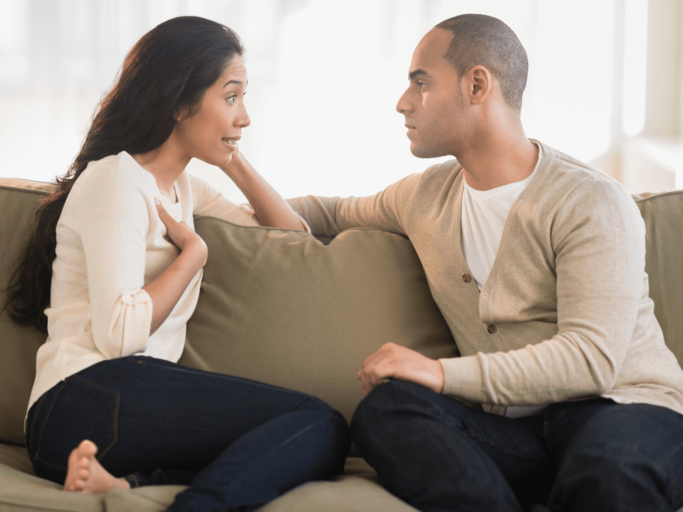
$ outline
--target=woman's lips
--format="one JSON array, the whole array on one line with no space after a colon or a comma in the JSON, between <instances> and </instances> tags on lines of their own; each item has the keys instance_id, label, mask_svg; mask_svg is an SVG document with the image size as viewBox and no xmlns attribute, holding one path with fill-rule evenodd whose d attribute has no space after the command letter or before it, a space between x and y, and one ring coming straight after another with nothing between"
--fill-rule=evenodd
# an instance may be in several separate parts
<instances>
[{"instance_id":1,"label":"woman's lips","mask_svg":"<svg viewBox=\"0 0 683 512\"><path fill-rule=\"evenodd\" d=\"M224 145L225 146L232 151L234 151L237 147L237 140L239 139L229 138L222 138L221 140Z\"/></svg>"}]
</instances>

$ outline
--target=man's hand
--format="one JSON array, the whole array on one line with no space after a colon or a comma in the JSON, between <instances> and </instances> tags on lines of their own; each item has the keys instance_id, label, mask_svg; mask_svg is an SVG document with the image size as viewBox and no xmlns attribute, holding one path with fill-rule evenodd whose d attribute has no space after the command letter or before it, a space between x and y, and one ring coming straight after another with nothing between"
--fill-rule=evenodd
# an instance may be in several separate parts
<instances>
[{"instance_id":1,"label":"man's hand","mask_svg":"<svg viewBox=\"0 0 683 512\"><path fill-rule=\"evenodd\" d=\"M394 378L419 384L438 393L443 391L445 379L441 362L426 357L415 351L393 343L386 343L378 350L366 358L363 363L362 368L357 375L366 394L382 383L384 378Z\"/></svg>"}]
</instances>

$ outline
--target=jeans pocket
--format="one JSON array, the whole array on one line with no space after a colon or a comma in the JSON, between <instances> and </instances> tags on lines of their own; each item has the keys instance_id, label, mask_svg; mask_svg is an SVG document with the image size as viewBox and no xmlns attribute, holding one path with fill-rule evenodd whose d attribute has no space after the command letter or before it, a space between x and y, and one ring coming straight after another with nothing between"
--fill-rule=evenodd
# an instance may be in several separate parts
<instances>
[{"instance_id":1,"label":"jeans pocket","mask_svg":"<svg viewBox=\"0 0 683 512\"><path fill-rule=\"evenodd\" d=\"M36 414L35 430L32 434L34 455L33 460L56 469L66 470L68 458L72 450L78 446L82 440L87 439L95 443L98 448L97 460L101 461L117 442L120 401L119 394L92 383L76 375L70 377L60 386L51 403L45 402Z\"/></svg>"}]
</instances>

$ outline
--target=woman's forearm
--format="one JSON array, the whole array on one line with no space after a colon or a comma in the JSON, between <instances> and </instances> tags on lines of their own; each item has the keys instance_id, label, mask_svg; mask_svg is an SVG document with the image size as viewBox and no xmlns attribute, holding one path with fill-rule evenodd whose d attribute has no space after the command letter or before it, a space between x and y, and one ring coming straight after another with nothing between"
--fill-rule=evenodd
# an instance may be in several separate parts
<instances>
[{"instance_id":1,"label":"woman's forearm","mask_svg":"<svg viewBox=\"0 0 683 512\"><path fill-rule=\"evenodd\" d=\"M174 261L155 279L143 288L148 293L152 300L153 306L152 318L149 335L151 336L163 323L170 314L185 290L193 278L204 265L206 260L206 253L199 248L191 247L186 247Z\"/></svg>"},{"instance_id":2,"label":"woman's forearm","mask_svg":"<svg viewBox=\"0 0 683 512\"><path fill-rule=\"evenodd\" d=\"M265 226L304 231L305 227L301 219L274 189L263 179L243 156L235 156L229 165L222 169L241 190L249 202L261 224Z\"/></svg>"}]
</instances>

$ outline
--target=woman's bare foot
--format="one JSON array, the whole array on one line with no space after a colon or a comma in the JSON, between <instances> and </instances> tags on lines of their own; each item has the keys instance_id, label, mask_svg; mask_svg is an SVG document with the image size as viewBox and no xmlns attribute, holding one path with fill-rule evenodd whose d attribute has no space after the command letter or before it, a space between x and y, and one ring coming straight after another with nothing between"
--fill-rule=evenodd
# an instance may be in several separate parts
<instances>
[{"instance_id":1,"label":"woman's bare foot","mask_svg":"<svg viewBox=\"0 0 683 512\"><path fill-rule=\"evenodd\" d=\"M97 494L104 493L108 490L116 488L130 489L129 483L124 478L116 478L106 471L100 464L95 457L98 449L94 443L88 440L84 440L71 453L68 460L68 470L64 487L66 491L86 493L87 494Z\"/></svg>"}]
</instances>

